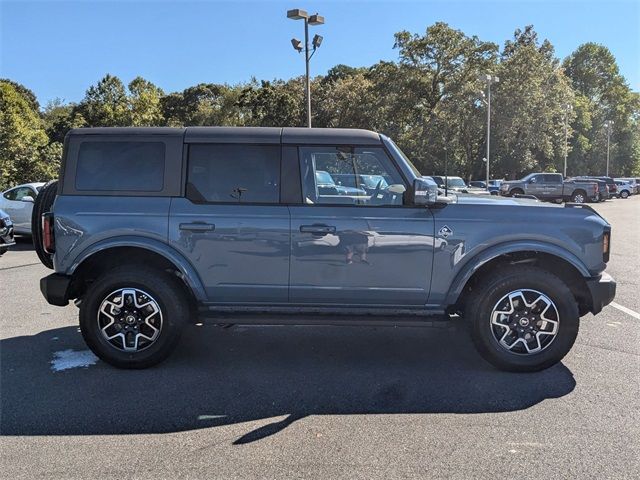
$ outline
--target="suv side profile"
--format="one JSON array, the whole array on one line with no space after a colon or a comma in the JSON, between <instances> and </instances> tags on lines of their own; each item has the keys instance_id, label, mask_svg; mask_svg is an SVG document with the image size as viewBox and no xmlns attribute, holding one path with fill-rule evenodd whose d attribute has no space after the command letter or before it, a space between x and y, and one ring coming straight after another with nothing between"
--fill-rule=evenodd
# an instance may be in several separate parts
<instances>
[{"instance_id":1,"label":"suv side profile","mask_svg":"<svg viewBox=\"0 0 640 480\"><path fill-rule=\"evenodd\" d=\"M190 127L177 128L98 128L73 130L67 135L60 179L44 187L34 206L34 243L42 262L56 271L41 280L41 291L50 304L65 306L73 299L79 307L80 330L87 344L102 360L121 368L143 368L159 363L171 353L186 325L205 317L224 324L422 325L458 314L471 325L473 341L483 357L499 368L514 371L536 371L557 363L569 351L577 335L581 315L599 312L615 295L615 281L603 271L609 259L610 225L588 206L570 205L565 208L526 199L457 195L447 198L438 197L435 183L424 178L392 140L373 131L345 129ZM378 180L361 189L339 191L320 188L318 172L325 172L347 184L361 184L362 174Z\"/></svg>"}]
</instances>

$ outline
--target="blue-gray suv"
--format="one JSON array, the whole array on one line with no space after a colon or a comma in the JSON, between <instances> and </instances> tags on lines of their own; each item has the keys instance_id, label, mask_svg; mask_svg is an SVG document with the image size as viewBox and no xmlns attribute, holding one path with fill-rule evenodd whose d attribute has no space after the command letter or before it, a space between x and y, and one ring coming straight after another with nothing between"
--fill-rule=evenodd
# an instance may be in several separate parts
<instances>
[{"instance_id":1,"label":"blue-gray suv","mask_svg":"<svg viewBox=\"0 0 640 480\"><path fill-rule=\"evenodd\" d=\"M427 325L435 319L458 319L469 322L473 339L482 356L497 367L517 372L545 369L561 360L576 341L580 316L598 312L615 297L615 283L604 271L609 258L611 229L607 221L586 205L557 206L528 199L465 195L439 196L435 182L424 178L389 137L370 131L343 129L190 127L186 128L100 128L72 130L66 137L60 179L45 186L35 202L33 218L34 242L42 262L56 271L41 280L41 290L49 303L63 306L73 299L79 308L80 329L88 346L103 360L120 368L144 368L160 362L173 350L185 325L206 317L225 324ZM349 188L330 189L318 184L327 174Z\"/></svg>"}]
</instances>

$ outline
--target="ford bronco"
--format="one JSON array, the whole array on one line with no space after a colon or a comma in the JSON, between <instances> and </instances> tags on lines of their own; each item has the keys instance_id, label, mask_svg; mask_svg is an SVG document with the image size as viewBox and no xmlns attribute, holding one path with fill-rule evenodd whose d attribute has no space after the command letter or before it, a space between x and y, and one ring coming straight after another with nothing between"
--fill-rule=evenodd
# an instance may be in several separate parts
<instances>
[{"instance_id":1,"label":"ford bronco","mask_svg":"<svg viewBox=\"0 0 640 480\"><path fill-rule=\"evenodd\" d=\"M60 179L45 186L36 200L33 217L34 243L43 263L56 271L41 280L41 291L50 304L63 306L74 300L79 309L80 330L88 346L104 361L122 368L144 368L158 363L172 352L185 325L205 317L222 324L425 325L437 320L467 321L479 353L498 368L514 371L536 371L556 364L567 354L577 337L580 317L598 312L615 297L615 282L604 271L609 258L611 228L590 206L569 204L563 207L529 199L465 195L438 196L436 183L423 177L390 138L371 131L344 129L189 127L179 128L110 128L74 129L66 137ZM342 192L318 187L324 171L350 186Z\"/></svg>"}]
</instances>

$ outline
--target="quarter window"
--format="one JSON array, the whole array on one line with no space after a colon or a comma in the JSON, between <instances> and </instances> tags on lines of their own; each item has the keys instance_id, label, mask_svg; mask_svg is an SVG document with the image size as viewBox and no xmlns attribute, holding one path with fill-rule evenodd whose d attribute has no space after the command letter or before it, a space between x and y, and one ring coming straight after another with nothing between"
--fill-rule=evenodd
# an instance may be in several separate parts
<instances>
[{"instance_id":1,"label":"quarter window","mask_svg":"<svg viewBox=\"0 0 640 480\"><path fill-rule=\"evenodd\" d=\"M194 201L221 203L279 203L280 193L280 146L192 144L189 148L189 161L187 185L187 196Z\"/></svg>"},{"instance_id":2,"label":"quarter window","mask_svg":"<svg viewBox=\"0 0 640 480\"><path fill-rule=\"evenodd\" d=\"M157 192L163 190L164 180L165 158L165 144L161 142L147 142L114 141L110 142L83 142L80 147L76 172L75 186L78 191L132 191Z\"/></svg>"},{"instance_id":3,"label":"quarter window","mask_svg":"<svg viewBox=\"0 0 640 480\"><path fill-rule=\"evenodd\" d=\"M369 206L374 205L402 205L405 186L401 177L382 148L320 147L299 147L305 204L336 204Z\"/></svg>"}]
</instances>

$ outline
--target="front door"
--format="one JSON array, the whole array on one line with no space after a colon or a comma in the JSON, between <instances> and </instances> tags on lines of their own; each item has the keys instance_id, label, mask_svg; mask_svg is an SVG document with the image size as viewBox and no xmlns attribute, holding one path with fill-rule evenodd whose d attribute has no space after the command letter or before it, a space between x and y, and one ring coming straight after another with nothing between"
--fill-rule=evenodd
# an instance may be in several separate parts
<instances>
[{"instance_id":1,"label":"front door","mask_svg":"<svg viewBox=\"0 0 640 480\"><path fill-rule=\"evenodd\" d=\"M291 206L291 249L290 302L296 304L340 305L349 306L421 306L427 303L430 287L434 239L434 220L429 209L403 206L403 192L406 188L405 182L384 150L379 147L358 148L344 147L298 147L303 181L303 206Z\"/></svg>"},{"instance_id":2,"label":"front door","mask_svg":"<svg viewBox=\"0 0 640 480\"><path fill-rule=\"evenodd\" d=\"M3 207L8 215L10 216L17 233L29 233L31 230L31 220L34 200L37 193L29 187L19 187L4 193L5 200L3 203Z\"/></svg>"},{"instance_id":3,"label":"front door","mask_svg":"<svg viewBox=\"0 0 640 480\"><path fill-rule=\"evenodd\" d=\"M288 206L279 204L280 188L280 145L264 145L193 144L189 146L187 175L186 198L172 198L169 229L170 243L185 255L199 273L210 302L217 304L231 303L238 304L287 303L288 296L290 235Z\"/></svg>"}]
</instances>

